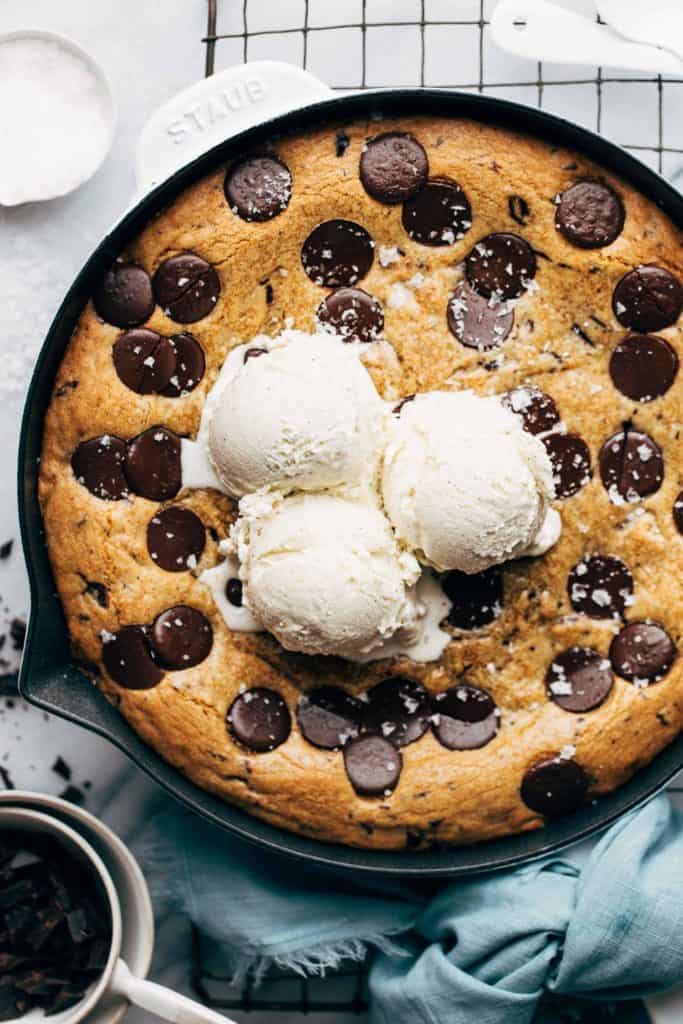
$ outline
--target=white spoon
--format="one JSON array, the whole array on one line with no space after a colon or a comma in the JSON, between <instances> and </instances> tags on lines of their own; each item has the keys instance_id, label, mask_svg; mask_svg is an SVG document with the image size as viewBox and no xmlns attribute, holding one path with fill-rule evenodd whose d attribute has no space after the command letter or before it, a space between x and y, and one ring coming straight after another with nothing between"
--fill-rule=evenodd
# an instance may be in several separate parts
<instances>
[{"instance_id":1,"label":"white spoon","mask_svg":"<svg viewBox=\"0 0 683 1024\"><path fill-rule=\"evenodd\" d=\"M583 16L544 0L500 0L492 15L491 28L493 39L499 47L518 56L535 60L569 64L610 66L657 73L680 74L683 70L683 62L672 54L651 45L642 45L625 41L609 27L600 25ZM627 0L614 0L616 5ZM634 5L643 0L633 0ZM669 0L673 4L681 0Z\"/></svg>"},{"instance_id":2,"label":"white spoon","mask_svg":"<svg viewBox=\"0 0 683 1024\"><path fill-rule=\"evenodd\" d=\"M641 0L595 0L597 9L602 19L623 36L636 41L660 47L683 59L683 7L680 0L649 0L646 6Z\"/></svg>"}]
</instances>

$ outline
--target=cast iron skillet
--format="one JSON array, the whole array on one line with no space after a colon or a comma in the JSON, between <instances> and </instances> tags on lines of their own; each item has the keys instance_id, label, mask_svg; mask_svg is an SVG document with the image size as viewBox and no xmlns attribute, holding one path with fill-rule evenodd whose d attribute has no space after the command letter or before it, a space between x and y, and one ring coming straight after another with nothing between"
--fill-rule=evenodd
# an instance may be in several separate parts
<instances>
[{"instance_id":1,"label":"cast iron skillet","mask_svg":"<svg viewBox=\"0 0 683 1024\"><path fill-rule=\"evenodd\" d=\"M148 747L81 671L71 656L65 620L52 577L37 498L37 480L44 419L57 370L77 320L95 285L111 262L152 217L164 209L184 188L225 161L279 134L294 134L332 122L377 115L404 116L415 114L467 117L536 135L548 142L572 147L623 177L660 206L683 230L683 198L664 180L621 149L590 132L541 111L494 98L434 90L405 90L338 97L282 116L241 133L204 154L160 184L129 211L93 253L74 282L54 320L36 364L24 411L19 456L19 506L23 544L30 578L32 607L19 683L21 694L37 706L77 723L109 739L164 788L194 810L228 831L273 850L335 868L409 876L452 876L504 868L557 851L595 832L658 792L683 766L683 735L616 792L566 818L549 823L544 829L468 847L418 853L368 851L321 843L271 827L199 789Z\"/></svg>"}]
</instances>

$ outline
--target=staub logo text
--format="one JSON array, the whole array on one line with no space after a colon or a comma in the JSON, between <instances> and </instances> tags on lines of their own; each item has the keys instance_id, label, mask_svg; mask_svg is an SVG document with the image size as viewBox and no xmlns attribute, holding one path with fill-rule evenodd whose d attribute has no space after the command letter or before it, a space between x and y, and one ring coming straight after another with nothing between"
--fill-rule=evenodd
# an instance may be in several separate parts
<instances>
[{"instance_id":1,"label":"staub logo text","mask_svg":"<svg viewBox=\"0 0 683 1024\"><path fill-rule=\"evenodd\" d=\"M217 123L230 117L235 113L265 98L267 94L266 83L260 77L251 77L242 81L219 89L179 112L167 126L167 132L176 144L181 144L192 136L210 129Z\"/></svg>"}]
</instances>

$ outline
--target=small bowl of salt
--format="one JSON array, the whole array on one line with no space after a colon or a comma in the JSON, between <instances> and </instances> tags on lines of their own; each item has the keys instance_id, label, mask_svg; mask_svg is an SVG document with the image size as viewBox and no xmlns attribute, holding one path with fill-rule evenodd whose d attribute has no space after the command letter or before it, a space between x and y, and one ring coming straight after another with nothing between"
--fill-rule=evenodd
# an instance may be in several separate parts
<instances>
[{"instance_id":1,"label":"small bowl of salt","mask_svg":"<svg viewBox=\"0 0 683 1024\"><path fill-rule=\"evenodd\" d=\"M45 31L31 30L0 34L0 123L2 127L2 159L0 163L0 206L10 206L67 195L93 176L104 160L111 146L115 121L115 105L108 81L100 67L81 47L65 37Z\"/></svg>"}]
</instances>

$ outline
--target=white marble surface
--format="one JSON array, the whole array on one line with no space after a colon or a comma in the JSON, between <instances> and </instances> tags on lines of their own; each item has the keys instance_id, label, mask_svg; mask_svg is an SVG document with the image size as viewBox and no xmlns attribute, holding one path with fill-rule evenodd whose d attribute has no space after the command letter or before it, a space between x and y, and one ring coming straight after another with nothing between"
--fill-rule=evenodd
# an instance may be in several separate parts
<instances>
[{"instance_id":1,"label":"white marble surface","mask_svg":"<svg viewBox=\"0 0 683 1024\"><path fill-rule=\"evenodd\" d=\"M0 368L0 437L2 441L2 473L0 477L0 543L17 536L15 493L15 453L22 402L34 359L55 310L80 265L133 194L133 155L140 128L154 109L176 91L203 76L206 0L118 0L114 3L94 3L89 0L1 0L0 33L19 28L44 28L70 35L100 61L111 80L120 114L113 152L93 180L74 195L53 202L0 211L2 364ZM104 815L125 838L133 837L155 790L114 749L95 737L17 702L10 709L0 700L0 766L9 768L16 786L58 793L65 785L50 768L59 754L78 767L75 785L91 782L86 806ZM625 146L650 145L640 156L656 168L660 94L657 83L628 82L603 84L602 130ZM478 29L474 24L426 27L425 83L477 88L479 80ZM420 26L382 25L367 29L367 85L418 84L420 71ZM300 63L304 53L303 33L271 34L266 29L303 26L304 0L247 0L248 28L256 33L245 46L249 59L274 58ZM308 33L308 67L334 86L350 88L359 85L362 40L359 28ZM546 82L572 81L576 84L549 85L542 91L544 107L596 128L597 90L590 80L597 69L543 68ZM484 30L482 74L492 93L536 104L538 97L535 66L498 52ZM162 921L153 974L171 983L185 984L188 961L188 939L183 921ZM28 596L21 556L16 542L11 557L0 563L0 633L6 620L26 614ZM219 0L219 32L237 34L218 43L216 55L217 70L243 59L245 50L242 0ZM662 138L667 148L683 147L683 84L668 81L661 90ZM309 0L309 24L313 29L328 25L358 25L362 0ZM365 0L368 23L419 21L420 0ZM425 0L426 18L474 22L480 14L480 0ZM656 1024L673 1024L683 1018L683 1001L667 996L655 1009ZM672 179L680 178L683 161L678 153L664 152L661 169ZM566 0L568 6L590 11L590 0ZM133 1011L126 1019L136 1024L152 1019ZM293 1019L279 1013L269 1019L287 1024ZM483 12L488 16L495 0L483 0Z\"/></svg>"}]
</instances>

